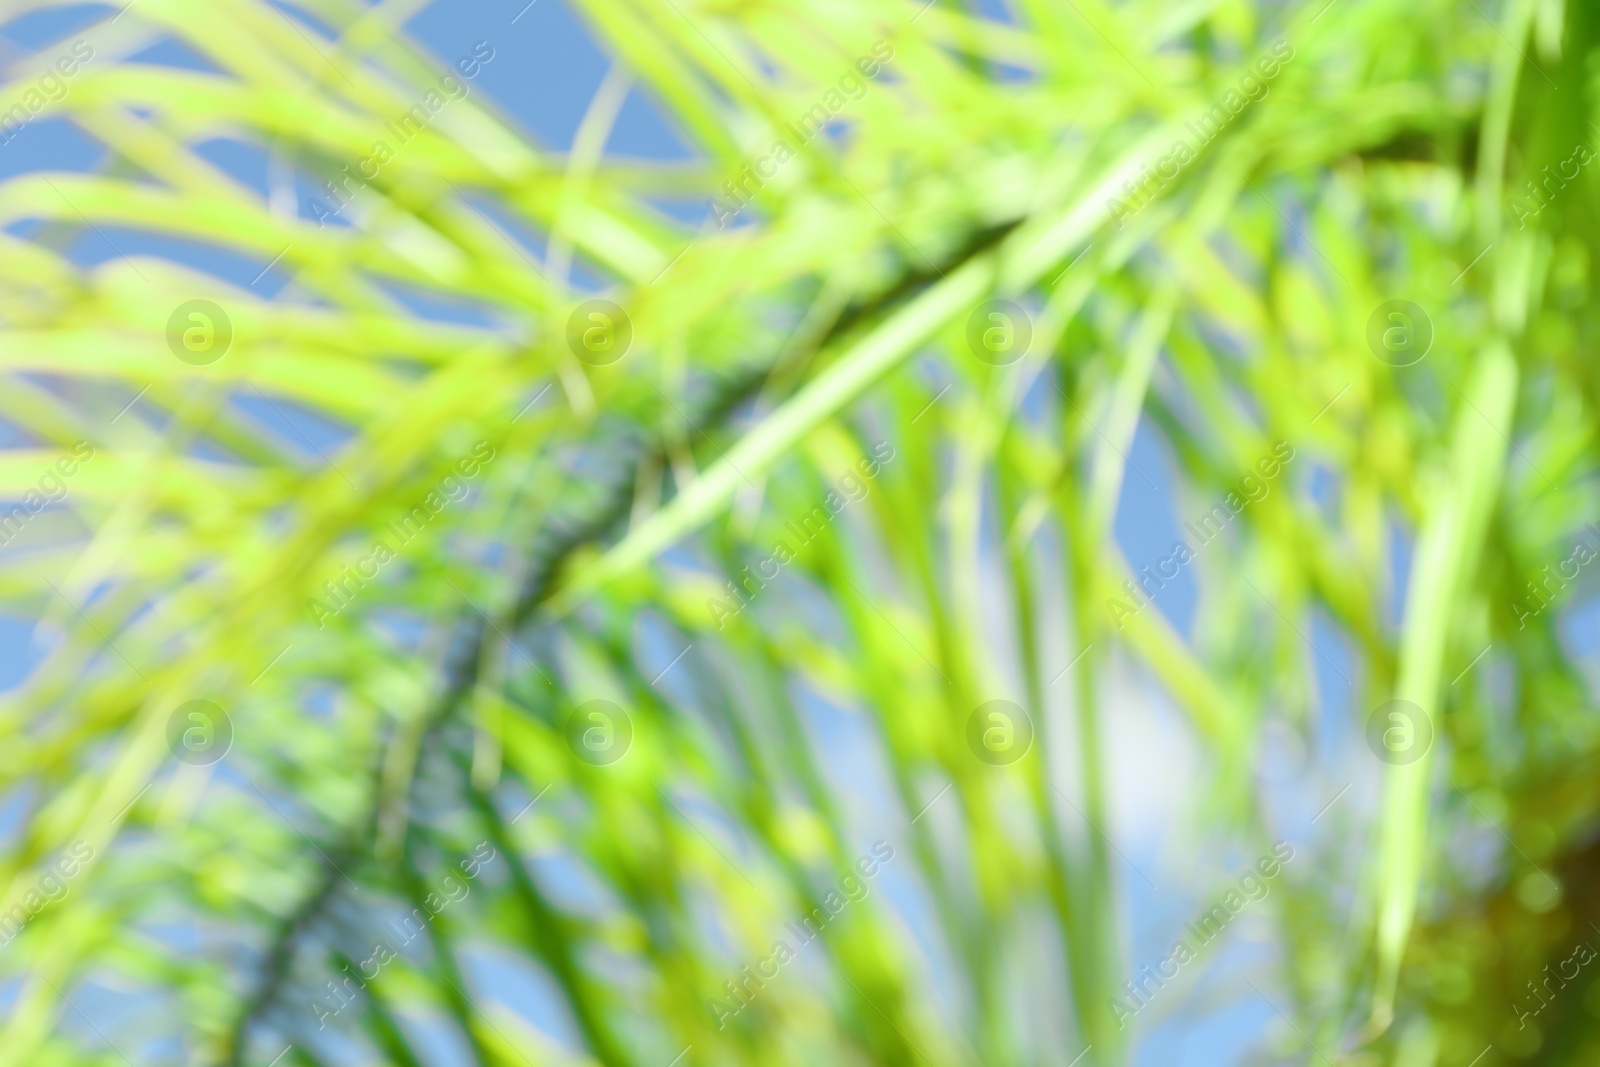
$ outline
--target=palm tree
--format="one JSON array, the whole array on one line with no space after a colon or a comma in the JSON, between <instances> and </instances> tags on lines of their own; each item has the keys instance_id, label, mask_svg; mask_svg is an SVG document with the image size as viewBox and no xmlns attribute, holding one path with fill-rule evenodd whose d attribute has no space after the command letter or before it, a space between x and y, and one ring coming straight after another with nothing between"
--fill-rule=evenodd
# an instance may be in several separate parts
<instances>
[{"instance_id":1,"label":"palm tree","mask_svg":"<svg viewBox=\"0 0 1600 1067\"><path fill-rule=\"evenodd\" d=\"M31 0L13 6L41 42L8 64L0 157L64 118L102 155L17 167L3 185L4 416L26 444L4 451L4 596L36 629L40 661L5 705L4 1063L1123 1064L1242 996L1258 1018L1203 1062L1591 1063L1596 1041L1580 944L1600 909L1591 893L1597 738L1582 595L1594 551L1593 204L1595 12L1579 3L1016 3L1004 13L954 0L725 6L676 0L585 0L574 7L611 62L566 150L542 149L478 89L530 9L495 11L507 37L441 60L408 38L416 3L140 0L118 12ZM1163 916L1205 914L1240 886L1279 954L1241 971L1212 945L1151 957L1147 881ZM689 162L631 160L607 148L628 100L651 99L695 148ZM1122 817L1132 793L1156 797L1182 850L1150 860ZM1150 710L1191 763L1139 759L1128 730ZM1167 526L1179 542L1146 559L1129 547ZM1167 583L1198 590L1186 626ZM1309 752L1285 784L1283 744Z\"/></svg>"}]
</instances>

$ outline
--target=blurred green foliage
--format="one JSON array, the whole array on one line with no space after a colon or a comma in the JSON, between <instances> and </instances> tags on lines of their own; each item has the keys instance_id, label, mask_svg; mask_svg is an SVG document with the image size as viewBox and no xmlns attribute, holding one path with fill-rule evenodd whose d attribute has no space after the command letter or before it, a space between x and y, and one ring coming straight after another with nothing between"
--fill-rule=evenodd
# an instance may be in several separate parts
<instances>
[{"instance_id":1,"label":"blurred green foliage","mask_svg":"<svg viewBox=\"0 0 1600 1067\"><path fill-rule=\"evenodd\" d=\"M10 64L9 101L81 36L95 53L50 107L110 150L94 172L21 172L0 187L0 265L0 413L34 443L0 453L0 496L22 499L81 441L94 450L0 556L0 596L61 640L3 710L0 778L22 821L0 860L26 924L0 954L8 991L0 1064L445 1062L441 1041L475 1064L1122 1064L1132 1045L1108 1005L1140 962L1126 950L1127 869L1112 852L1110 728L1147 679L1184 715L1202 781L1176 814L1183 837L1262 855L1286 825L1259 783L1271 724L1359 737L1369 708L1404 698L1429 714L1437 739L1422 760L1360 771L1382 800L1334 809L1267 905L1281 945L1266 1035L1212 1062L1594 1063L1600 998L1588 969L1533 1015L1528 987L1599 932L1595 681L1552 610L1529 611L1530 588L1595 518L1595 170L1575 163L1595 127L1596 11L1576 1L1016 2L1011 23L939 2L584 0L574 5L615 60L567 153L541 150L477 93L431 106L445 73L399 29L419 2L139 0L120 14ZM1177 460L1180 517L1212 507L1282 441L1296 452L1288 483L1241 510L1226 544L1206 551L1190 635L1156 611L1108 611L1139 573L1112 536L1139 424L1158 428ZM896 854L830 929L721 1027L714 1004L882 840ZM76 242L139 232L225 249L295 279L277 300L152 253L75 266ZM664 166L607 155L608 136L631 87L648 90L699 151L695 163ZM973 710L1002 697L1029 711L1033 744L1017 763L993 767L967 746ZM979 358L968 342L972 311L993 298L1027 309L1032 343L1014 363ZM895 455L772 577L760 561L881 445ZM1375 308L1400 298L1431 320L1431 347L1407 367L1368 345ZM599 277L632 331L621 360L579 351L591 293L577 279ZM232 740L221 760L172 759L189 728L173 711L198 698L223 708ZM218 169L199 148L220 138L269 155L267 195ZM732 225L688 232L658 205L687 197L724 220L746 164L759 170ZM294 178L340 181L361 172L333 222L297 205ZM821 101L838 122L767 174L777 138ZM94 853L47 908L27 902L68 846ZM428 906L426 933L391 961L375 947L398 916ZM893 58L839 109L827 96L880 41ZM171 36L217 73L128 61ZM430 121L384 160L373 143L421 101ZM507 1004L515 974L551 1009L540 1027ZM480 326L422 316L410 296L475 308ZM331 987L355 970L370 980L348 1001ZM112 1024L115 997L143 1006Z\"/></svg>"}]
</instances>

